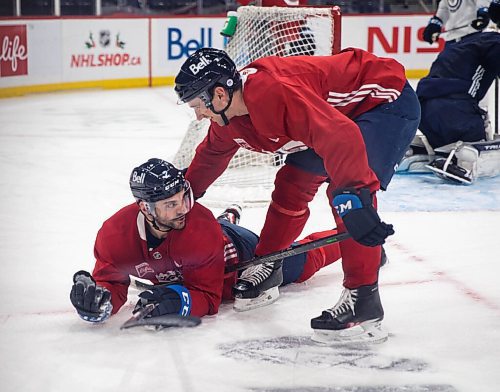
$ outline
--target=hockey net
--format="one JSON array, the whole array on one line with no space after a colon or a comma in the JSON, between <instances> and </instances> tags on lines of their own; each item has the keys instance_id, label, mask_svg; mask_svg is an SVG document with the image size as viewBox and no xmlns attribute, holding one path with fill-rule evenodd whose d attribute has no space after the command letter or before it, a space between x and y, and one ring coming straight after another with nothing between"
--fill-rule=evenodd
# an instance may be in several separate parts
<instances>
[{"instance_id":1,"label":"hockey net","mask_svg":"<svg viewBox=\"0 0 500 392\"><path fill-rule=\"evenodd\" d=\"M225 49L240 69L256 59L269 56L330 55L340 50L340 11L338 7L264 7L247 6L239 7L236 32L228 41ZM231 202L235 202L243 206L260 206L271 201L271 194L275 175L284 162L284 156L277 154L266 154L254 152L240 148L231 161L227 169L209 189L203 199L203 203L224 206ZM209 120L195 121L191 123L178 151L175 156L173 162L177 167L183 168L189 165L194 156L196 147L206 135L210 124Z\"/></svg>"}]
</instances>

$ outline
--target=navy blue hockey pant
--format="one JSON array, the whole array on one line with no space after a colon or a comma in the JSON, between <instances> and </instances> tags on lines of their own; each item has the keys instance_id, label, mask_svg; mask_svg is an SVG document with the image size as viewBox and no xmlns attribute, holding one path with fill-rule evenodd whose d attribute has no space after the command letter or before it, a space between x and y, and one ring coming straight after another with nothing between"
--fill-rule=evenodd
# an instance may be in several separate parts
<instances>
[{"instance_id":1,"label":"navy blue hockey pant","mask_svg":"<svg viewBox=\"0 0 500 392\"><path fill-rule=\"evenodd\" d=\"M485 124L485 120L486 112L480 108L476 100L466 94L457 94L446 97L440 97L421 101L422 111L422 117L420 125L420 129L427 139L432 147L436 148L459 141L472 142L478 141L486 139Z\"/></svg>"},{"instance_id":2,"label":"navy blue hockey pant","mask_svg":"<svg viewBox=\"0 0 500 392\"><path fill-rule=\"evenodd\" d=\"M420 105L414 90L407 82L398 99L393 102L380 105L369 111L364 113L353 120L359 127L365 143L369 165L375 173L381 184L381 188L385 190L391 180L397 165L403 157L415 135L420 119ZM311 149L287 155L285 162L306 171L319 175L327 176L322 159Z\"/></svg>"}]
</instances>

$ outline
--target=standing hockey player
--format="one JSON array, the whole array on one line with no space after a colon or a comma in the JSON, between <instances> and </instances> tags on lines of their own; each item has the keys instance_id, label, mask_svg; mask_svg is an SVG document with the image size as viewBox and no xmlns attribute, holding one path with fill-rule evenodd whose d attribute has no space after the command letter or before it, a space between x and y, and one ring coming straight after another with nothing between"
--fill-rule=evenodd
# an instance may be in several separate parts
<instances>
[{"instance_id":1,"label":"standing hockey player","mask_svg":"<svg viewBox=\"0 0 500 392\"><path fill-rule=\"evenodd\" d=\"M80 317L88 322L102 322L121 308L126 301L130 280L129 275L151 280L155 285L170 283L141 293L135 312L152 303L155 307L148 317L172 314L201 316L217 313L222 299L232 299L231 287L236 281L237 273L224 273L225 267L252 258L259 237L252 232L238 225L241 210L237 205L227 209L216 221L211 212L194 201L189 182L185 180L183 173L167 162L159 159L151 159L133 170L130 177L130 188L137 202L121 209L104 223L97 235L94 251L96 263L92 274L81 270L74 275L70 298ZM338 246L334 244L284 259L284 284L305 281L321 268L337 260L340 254ZM310 235L298 243L303 243L334 234L334 230Z\"/></svg>"},{"instance_id":2,"label":"standing hockey player","mask_svg":"<svg viewBox=\"0 0 500 392\"><path fill-rule=\"evenodd\" d=\"M449 16L447 28L453 28L475 18L465 29L451 30L446 37L447 41L445 48L435 60L428 75L418 83L417 92L422 108L422 117L419 127L428 142L427 148L421 156L423 161L432 161L427 152L438 157L427 167L446 179L462 183L470 183L477 177L488 176L500 174L500 143L494 140L486 112L479 105L494 81L500 74L500 35L496 32L481 32L476 31L485 28L490 19L498 23L499 1L493 2L487 8L488 2L464 1L452 8L447 1L441 1L436 15L431 20L423 36L429 38L433 33L434 19L440 19L439 14ZM418 154L418 146L412 146L413 152ZM409 159L416 160L417 156L413 155Z\"/></svg>"},{"instance_id":3,"label":"standing hockey player","mask_svg":"<svg viewBox=\"0 0 500 392\"><path fill-rule=\"evenodd\" d=\"M471 34L475 34L486 28L490 20L489 8L490 0L465 0L461 1L451 0L441 0L435 15L430 20L423 33L424 40L431 44L438 40L444 26L445 32L445 40L447 45L459 42L462 38Z\"/></svg>"},{"instance_id":4,"label":"standing hockey player","mask_svg":"<svg viewBox=\"0 0 500 392\"><path fill-rule=\"evenodd\" d=\"M416 95L406 80L403 66L394 60L379 57L359 49L347 49L336 55L321 57L300 56L283 58L269 57L254 61L238 73L234 63L224 51L206 48L197 51L186 60L175 80L175 89L182 103L187 103L194 110L198 119L209 118L212 122L207 136L198 147L186 174L192 185L195 196L199 198L225 169L232 157L240 147L261 152L282 152L288 154L285 165L277 174L272 199L256 250L256 256L286 248L302 230L309 216L308 203L312 200L321 184L329 180L327 195L334 209L334 215L339 231L348 231L354 238L340 243L344 275L344 292L339 302L310 322L318 340L336 339L341 331L360 324L367 333L360 338L385 339L379 325L384 315L378 292L378 271L382 245L387 237L394 233L392 226L381 221L376 210L376 190L387 188L396 167L415 134L420 116L420 109ZM234 288L236 298L252 307L259 301L265 303L268 291L280 284L282 276L280 263L267 263L240 278Z\"/></svg>"}]
</instances>

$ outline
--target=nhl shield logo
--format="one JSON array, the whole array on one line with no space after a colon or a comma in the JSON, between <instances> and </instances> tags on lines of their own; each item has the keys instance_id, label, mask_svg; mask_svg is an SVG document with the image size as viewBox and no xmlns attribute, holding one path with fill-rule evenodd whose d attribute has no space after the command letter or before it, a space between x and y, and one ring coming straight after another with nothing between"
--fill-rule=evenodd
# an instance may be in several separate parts
<instances>
[{"instance_id":1,"label":"nhl shield logo","mask_svg":"<svg viewBox=\"0 0 500 392\"><path fill-rule=\"evenodd\" d=\"M111 34L109 30L101 30L99 34L99 42L102 47L105 48L109 46L111 41Z\"/></svg>"},{"instance_id":2,"label":"nhl shield logo","mask_svg":"<svg viewBox=\"0 0 500 392\"><path fill-rule=\"evenodd\" d=\"M162 254L159 252L154 252L152 256L155 260L159 260L162 259Z\"/></svg>"}]
</instances>

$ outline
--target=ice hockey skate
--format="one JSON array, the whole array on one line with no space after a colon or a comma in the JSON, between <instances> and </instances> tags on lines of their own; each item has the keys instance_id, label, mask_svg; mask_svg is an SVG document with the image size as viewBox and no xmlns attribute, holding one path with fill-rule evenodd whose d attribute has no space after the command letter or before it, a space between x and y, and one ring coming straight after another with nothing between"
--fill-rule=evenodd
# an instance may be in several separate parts
<instances>
[{"instance_id":1,"label":"ice hockey skate","mask_svg":"<svg viewBox=\"0 0 500 392\"><path fill-rule=\"evenodd\" d=\"M322 312L321 316L311 319L311 326L314 331L312 338L313 341L328 345L347 344L381 343L387 340L389 334L381 328L381 322L384 316L384 312L380 300L377 283L353 289L344 288L341 297L335 306Z\"/></svg>"},{"instance_id":2,"label":"ice hockey skate","mask_svg":"<svg viewBox=\"0 0 500 392\"><path fill-rule=\"evenodd\" d=\"M282 266L282 261L259 264L250 267L243 271L237 282L233 287L233 293L235 297L235 301L233 307L236 311L245 311L268 305L276 301L279 297L279 287L283 281Z\"/></svg>"},{"instance_id":3,"label":"ice hockey skate","mask_svg":"<svg viewBox=\"0 0 500 392\"><path fill-rule=\"evenodd\" d=\"M472 184L472 179L469 172L465 169L456 164L450 159L442 158L438 158L426 166L435 173L439 177L447 181L452 182L458 184L464 184L468 185Z\"/></svg>"},{"instance_id":4,"label":"ice hockey skate","mask_svg":"<svg viewBox=\"0 0 500 392\"><path fill-rule=\"evenodd\" d=\"M223 211L217 218L217 220L223 219L227 221L232 224L238 225L240 221L241 217L242 209L240 206L236 204L232 204Z\"/></svg>"}]
</instances>

